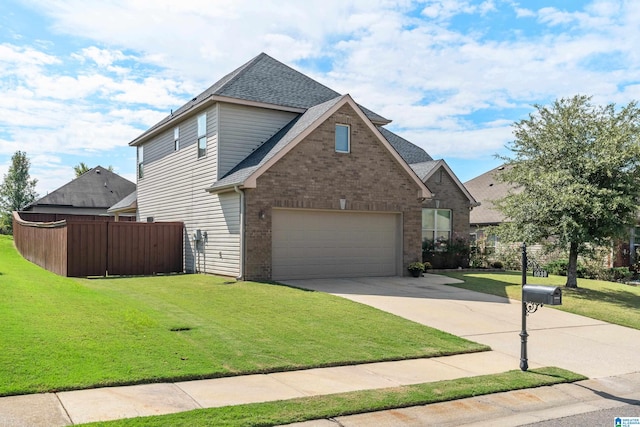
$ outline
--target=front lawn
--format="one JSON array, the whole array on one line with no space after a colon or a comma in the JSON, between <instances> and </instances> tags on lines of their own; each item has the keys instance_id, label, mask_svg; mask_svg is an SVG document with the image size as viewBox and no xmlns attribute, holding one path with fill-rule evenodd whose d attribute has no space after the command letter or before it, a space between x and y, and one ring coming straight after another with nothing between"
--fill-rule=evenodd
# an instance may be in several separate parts
<instances>
[{"instance_id":1,"label":"front lawn","mask_svg":"<svg viewBox=\"0 0 640 427\"><path fill-rule=\"evenodd\" d=\"M565 288L566 277L551 275L547 278L532 277L528 274L527 283L532 284L560 286L562 291L562 305L553 307L561 310L612 323L633 328L640 330L640 287L611 282L586 279L578 279L578 289ZM489 273L479 272L451 272L444 275L462 280L465 283L451 284L453 286L519 300L521 299L521 288L522 278L520 272Z\"/></svg>"},{"instance_id":2,"label":"front lawn","mask_svg":"<svg viewBox=\"0 0 640 427\"><path fill-rule=\"evenodd\" d=\"M2 322L0 341L0 395L8 395L150 382L183 380L387 360L434 356L485 350L487 347L403 319L372 308L319 292L309 292L283 286L246 282L205 275L179 275L155 277L92 279L70 279L57 276L26 261L15 251L11 237L0 236L0 318Z\"/></svg>"}]
</instances>

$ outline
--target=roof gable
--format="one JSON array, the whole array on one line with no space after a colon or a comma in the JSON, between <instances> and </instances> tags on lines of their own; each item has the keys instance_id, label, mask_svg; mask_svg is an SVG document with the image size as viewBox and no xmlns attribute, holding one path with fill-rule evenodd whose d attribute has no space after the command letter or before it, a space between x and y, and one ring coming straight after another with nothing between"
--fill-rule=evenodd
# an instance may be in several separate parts
<instances>
[{"instance_id":1,"label":"roof gable","mask_svg":"<svg viewBox=\"0 0 640 427\"><path fill-rule=\"evenodd\" d=\"M178 118L197 110L209 102L220 101L245 103L253 105L281 107L289 111L303 112L307 109L340 96L340 94L296 70L276 60L265 53L261 53L250 61L228 74L198 95L132 141L129 145L137 145ZM365 108L361 107L369 119L379 124L388 124L389 120Z\"/></svg>"},{"instance_id":2,"label":"roof gable","mask_svg":"<svg viewBox=\"0 0 640 427\"><path fill-rule=\"evenodd\" d=\"M108 208L121 200L126 196L135 191L136 185L130 181L100 166L97 166L66 184L34 202L27 209L33 206L58 206L92 208Z\"/></svg>"},{"instance_id":3,"label":"roof gable","mask_svg":"<svg viewBox=\"0 0 640 427\"><path fill-rule=\"evenodd\" d=\"M458 178L443 159L438 160L434 160L426 162L410 164L411 167L422 180L424 182L431 178L438 169L443 168L446 172L469 201L472 207L479 206L480 204L472 194Z\"/></svg>"},{"instance_id":4,"label":"roof gable","mask_svg":"<svg viewBox=\"0 0 640 427\"><path fill-rule=\"evenodd\" d=\"M420 188L420 197L429 198L431 193L406 162L381 133L378 128L370 121L349 95L344 95L310 108L302 115L294 120L255 151L220 180L206 190L215 192L236 186L241 186L245 188L255 188L258 177L299 143L329 117L345 104L349 104L359 116L367 125L398 163Z\"/></svg>"}]
</instances>

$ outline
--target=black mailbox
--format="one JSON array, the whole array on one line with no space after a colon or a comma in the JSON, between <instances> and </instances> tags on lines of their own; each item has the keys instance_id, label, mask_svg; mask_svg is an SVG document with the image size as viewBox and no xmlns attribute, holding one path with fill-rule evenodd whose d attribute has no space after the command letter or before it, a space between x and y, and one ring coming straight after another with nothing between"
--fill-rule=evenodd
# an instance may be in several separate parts
<instances>
[{"instance_id":1,"label":"black mailbox","mask_svg":"<svg viewBox=\"0 0 640 427\"><path fill-rule=\"evenodd\" d=\"M523 297L524 301L534 303L550 305L562 305L562 293L559 287L536 285L523 285Z\"/></svg>"}]
</instances>

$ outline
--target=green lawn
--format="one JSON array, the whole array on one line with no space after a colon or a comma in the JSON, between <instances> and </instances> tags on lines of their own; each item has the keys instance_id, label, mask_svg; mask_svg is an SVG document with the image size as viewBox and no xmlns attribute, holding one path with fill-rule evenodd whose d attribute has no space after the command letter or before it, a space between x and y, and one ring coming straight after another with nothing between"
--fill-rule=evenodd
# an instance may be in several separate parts
<instances>
[{"instance_id":1,"label":"green lawn","mask_svg":"<svg viewBox=\"0 0 640 427\"><path fill-rule=\"evenodd\" d=\"M333 417L434 403L512 390L542 386L581 380L585 377L557 368L544 368L527 371L510 371L505 373L406 386L387 389L370 390L280 401L197 410L163 416L145 417L90 424L94 426L113 427L152 427L156 426L189 427L206 426L229 427L273 426Z\"/></svg>"},{"instance_id":2,"label":"green lawn","mask_svg":"<svg viewBox=\"0 0 640 427\"><path fill-rule=\"evenodd\" d=\"M550 285L561 286L562 292L562 305L553 307L561 310L616 324L633 328L640 330L640 287L610 282L585 279L578 279L578 289L565 288L566 277L556 276L551 276L547 278L540 278L529 275L526 280L528 284ZM444 274L451 277L464 280L464 283L450 285L476 291L521 300L521 272L488 273L480 272L452 272Z\"/></svg>"},{"instance_id":3,"label":"green lawn","mask_svg":"<svg viewBox=\"0 0 640 427\"><path fill-rule=\"evenodd\" d=\"M0 395L8 395L160 381L182 380L386 360L425 357L483 350L487 347L403 319L366 306L318 292L309 292L283 286L236 281L207 275L178 275L146 278L70 279L54 275L22 259L15 250L11 238L0 235L0 318L2 322L0 343Z\"/></svg>"}]
</instances>

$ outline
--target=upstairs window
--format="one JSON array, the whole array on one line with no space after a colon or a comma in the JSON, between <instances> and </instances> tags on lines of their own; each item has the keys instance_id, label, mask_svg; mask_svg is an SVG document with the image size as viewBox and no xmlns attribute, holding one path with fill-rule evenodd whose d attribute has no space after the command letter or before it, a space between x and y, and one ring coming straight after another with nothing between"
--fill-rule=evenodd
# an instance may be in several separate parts
<instances>
[{"instance_id":1,"label":"upstairs window","mask_svg":"<svg viewBox=\"0 0 640 427\"><path fill-rule=\"evenodd\" d=\"M198 137L198 158L202 157L206 155L207 147L207 139L206 135L207 131L206 126L206 113L202 113L204 114L199 115L197 119Z\"/></svg>"},{"instance_id":2,"label":"upstairs window","mask_svg":"<svg viewBox=\"0 0 640 427\"><path fill-rule=\"evenodd\" d=\"M335 131L335 151L341 153L350 153L350 125L336 124Z\"/></svg>"},{"instance_id":3,"label":"upstairs window","mask_svg":"<svg viewBox=\"0 0 640 427\"><path fill-rule=\"evenodd\" d=\"M178 151L180 147L179 138L179 127L175 127L174 130L174 151Z\"/></svg>"},{"instance_id":4,"label":"upstairs window","mask_svg":"<svg viewBox=\"0 0 640 427\"><path fill-rule=\"evenodd\" d=\"M144 162L143 153L143 146L138 146L137 149L137 154L138 174L138 179L142 179L144 174L144 170L143 160Z\"/></svg>"}]
</instances>

